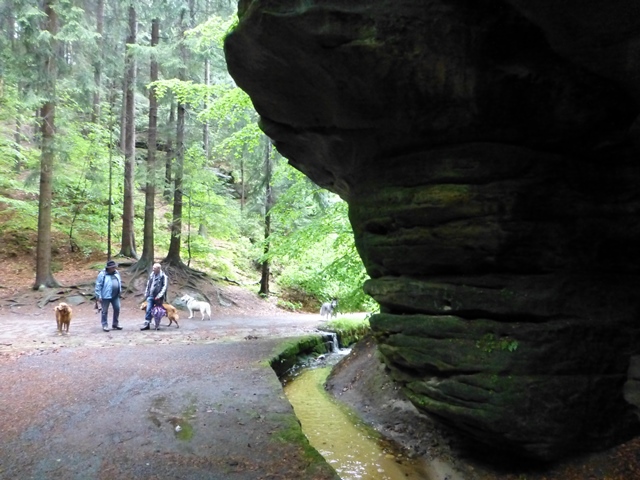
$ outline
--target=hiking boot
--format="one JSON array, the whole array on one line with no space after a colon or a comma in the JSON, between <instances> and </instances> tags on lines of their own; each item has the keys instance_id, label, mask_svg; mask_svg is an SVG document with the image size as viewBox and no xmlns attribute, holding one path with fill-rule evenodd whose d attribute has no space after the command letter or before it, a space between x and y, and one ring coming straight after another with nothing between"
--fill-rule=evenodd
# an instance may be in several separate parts
<instances>
[{"instance_id":1,"label":"hiking boot","mask_svg":"<svg viewBox=\"0 0 640 480\"><path fill-rule=\"evenodd\" d=\"M151 325L147 324L140 329L141 331L144 330L150 330L150 326Z\"/></svg>"},{"instance_id":2,"label":"hiking boot","mask_svg":"<svg viewBox=\"0 0 640 480\"><path fill-rule=\"evenodd\" d=\"M123 328L124 327L116 326L112 326L112 328L111 326L112 330L122 330Z\"/></svg>"},{"instance_id":3,"label":"hiking boot","mask_svg":"<svg viewBox=\"0 0 640 480\"><path fill-rule=\"evenodd\" d=\"M108 327L103 327L103 329L102 327L103 331L108 332L110 331Z\"/></svg>"}]
</instances>

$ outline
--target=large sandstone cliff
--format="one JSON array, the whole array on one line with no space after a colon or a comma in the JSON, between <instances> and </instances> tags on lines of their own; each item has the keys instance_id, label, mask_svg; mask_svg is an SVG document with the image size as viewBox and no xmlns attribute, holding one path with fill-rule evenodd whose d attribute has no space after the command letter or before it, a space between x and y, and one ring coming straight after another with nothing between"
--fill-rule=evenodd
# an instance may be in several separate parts
<instances>
[{"instance_id":1,"label":"large sandstone cliff","mask_svg":"<svg viewBox=\"0 0 640 480\"><path fill-rule=\"evenodd\" d=\"M242 0L239 7L239 24L226 40L225 48L231 75L251 97L261 117L261 126L290 163L321 185L340 194L349 204L357 245L371 278L364 287L381 305L381 312L371 322L385 361L414 404L483 444L547 460L575 451L607 447L638 432L637 408L624 399L630 358L640 350L640 172L638 145L640 82L640 4L634 1L414 0Z\"/></svg>"}]
</instances>

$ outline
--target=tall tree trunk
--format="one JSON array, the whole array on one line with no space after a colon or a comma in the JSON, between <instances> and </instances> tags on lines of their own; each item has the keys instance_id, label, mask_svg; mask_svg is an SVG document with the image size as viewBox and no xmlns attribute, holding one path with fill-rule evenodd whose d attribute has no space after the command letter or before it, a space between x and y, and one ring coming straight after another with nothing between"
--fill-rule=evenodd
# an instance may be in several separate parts
<instances>
[{"instance_id":1,"label":"tall tree trunk","mask_svg":"<svg viewBox=\"0 0 640 480\"><path fill-rule=\"evenodd\" d=\"M134 96L135 90L136 64L134 54L131 48L127 48L127 53L126 57L127 65L126 75L127 79L126 104L126 120L125 153L123 210L122 237L120 255L132 258L137 258L135 243L134 226L134 214L133 191L135 156L135 103ZM127 46L136 44L136 29L137 31L136 11L132 3L129 7L129 36L127 40Z\"/></svg>"},{"instance_id":2,"label":"tall tree trunk","mask_svg":"<svg viewBox=\"0 0 640 480\"><path fill-rule=\"evenodd\" d=\"M113 137L115 118L114 114L116 99L116 94L115 81L112 80L110 89L109 102L109 118L108 131L110 132L109 141L109 163L108 186L108 212L107 235L107 259L112 258L112 230L113 216L112 212L113 198L113 154L114 144Z\"/></svg>"},{"instance_id":3,"label":"tall tree trunk","mask_svg":"<svg viewBox=\"0 0 640 480\"><path fill-rule=\"evenodd\" d=\"M98 123L100 118L101 89L102 77L102 55L104 42L103 37L104 13L104 0L97 0L96 11L96 32L99 36L98 41L98 50L97 57L94 64L94 86L93 105L91 119L91 123Z\"/></svg>"},{"instance_id":4,"label":"tall tree trunk","mask_svg":"<svg viewBox=\"0 0 640 480\"><path fill-rule=\"evenodd\" d=\"M17 55L16 42L15 36L16 36L15 24L16 20L12 9L9 9L6 16L7 24L7 33L9 37L9 42L11 45L11 50L14 55ZM16 116L16 128L13 135L13 141L19 146L22 142L22 121L20 117L20 112ZM22 169L22 155L16 155L15 170L19 174ZM22 82L17 82L18 91L22 91Z\"/></svg>"},{"instance_id":5,"label":"tall tree trunk","mask_svg":"<svg viewBox=\"0 0 640 480\"><path fill-rule=\"evenodd\" d=\"M6 30L12 53L16 55L15 28L15 16L13 10L13 3L9 1L5 8L4 21L0 25L1 30L6 21ZM21 124L20 119L17 115L15 119L14 141L18 146L21 140L20 137ZM21 168L18 158L16 158L15 170L19 173ZM0 95L2 92L2 85L4 80L0 76ZM17 86L20 91L20 85L18 81Z\"/></svg>"},{"instance_id":6,"label":"tall tree trunk","mask_svg":"<svg viewBox=\"0 0 640 480\"><path fill-rule=\"evenodd\" d=\"M6 2L7 4L4 10L4 20L2 23L6 23L6 27L7 37L12 47L14 46L15 40L15 22L16 20L14 12L14 8L13 2Z\"/></svg>"},{"instance_id":7,"label":"tall tree trunk","mask_svg":"<svg viewBox=\"0 0 640 480\"><path fill-rule=\"evenodd\" d=\"M210 143L209 128L209 124L206 120L203 125L203 148L205 157L209 162L210 156ZM207 88L210 84L210 62L208 58L205 58L204 73L204 81ZM204 108L208 108L209 99L205 97Z\"/></svg>"},{"instance_id":8,"label":"tall tree trunk","mask_svg":"<svg viewBox=\"0 0 640 480\"><path fill-rule=\"evenodd\" d=\"M125 65L122 82L122 94L121 98L120 121L120 132L119 145L120 151L124 154L126 147L127 116L127 92L129 89L129 80L127 77L127 70L129 66ZM126 52L125 54L125 64L126 62Z\"/></svg>"},{"instance_id":9,"label":"tall tree trunk","mask_svg":"<svg viewBox=\"0 0 640 480\"><path fill-rule=\"evenodd\" d=\"M264 254L265 258L262 263L259 295L269 296L270 288L269 282L270 276L270 263L268 256L270 248L271 218L270 212L274 202L271 182L272 176L271 141L266 136L265 161L265 182L266 186L265 197L265 203Z\"/></svg>"},{"instance_id":10,"label":"tall tree trunk","mask_svg":"<svg viewBox=\"0 0 640 480\"><path fill-rule=\"evenodd\" d=\"M203 149L205 154L205 158L209 161L211 152L210 143L210 134L209 123L205 120L203 127ZM211 84L211 63L209 57L205 55L204 64L204 82L207 87ZM210 0L204 0L204 12L205 18L209 18L210 14ZM204 103L204 108L207 109L209 105L210 98L207 96Z\"/></svg>"},{"instance_id":11,"label":"tall tree trunk","mask_svg":"<svg viewBox=\"0 0 640 480\"><path fill-rule=\"evenodd\" d=\"M55 154L54 150L55 130L55 92L57 71L56 62L56 46L55 37L58 25L57 15L54 9L55 0L45 0L46 29L50 35L50 48L44 59L42 72L44 84L44 93L46 100L41 109L41 123L42 145L40 175L39 207L38 222L38 234L36 254L36 276L33 288L38 290L41 286L52 287L58 286L51 272L51 213L53 168Z\"/></svg>"},{"instance_id":12,"label":"tall tree trunk","mask_svg":"<svg viewBox=\"0 0 640 480\"><path fill-rule=\"evenodd\" d=\"M172 198L172 166L174 157L173 136L175 129L175 102L172 97L171 101L167 132L168 132L167 143L167 147L165 161L165 179L163 196L168 203Z\"/></svg>"},{"instance_id":13,"label":"tall tree trunk","mask_svg":"<svg viewBox=\"0 0 640 480\"><path fill-rule=\"evenodd\" d=\"M165 262L171 265L182 266L181 253L182 212L183 208L183 182L184 160L185 144L184 146L186 105L178 101L177 111L176 150L174 175L175 173L173 204L173 214L171 228L171 237L169 250ZM187 54L186 47L181 39L179 49L182 66L178 73L179 80L186 80L186 72ZM180 38L183 39L186 28L186 24L184 16L186 12L182 9L180 21Z\"/></svg>"},{"instance_id":14,"label":"tall tree trunk","mask_svg":"<svg viewBox=\"0 0 640 480\"><path fill-rule=\"evenodd\" d=\"M240 204L241 210L241 214L244 215L244 211L246 200L246 195L245 172L245 162L244 157L245 159L246 146L243 150L242 155L240 159L240 169L241 183L240 181L241 189L241 199Z\"/></svg>"},{"instance_id":15,"label":"tall tree trunk","mask_svg":"<svg viewBox=\"0 0 640 480\"><path fill-rule=\"evenodd\" d=\"M138 265L138 269L146 269L154 263L154 227L156 176L157 125L157 115L158 105L155 87L151 87L149 91L149 115L148 138L147 177L146 184L145 199L144 234L142 255ZM157 58L154 51L151 55L150 68L150 82L154 82L158 80L158 65ZM156 47L159 40L159 19L152 19L151 44L152 47Z\"/></svg>"},{"instance_id":16,"label":"tall tree trunk","mask_svg":"<svg viewBox=\"0 0 640 480\"><path fill-rule=\"evenodd\" d=\"M11 51L14 56L19 54L17 50L16 33L15 27L16 19L14 11L14 3L9 1L5 8L5 13L6 29L9 40ZM14 140L15 144L19 147L22 141L22 136L21 132L22 128L22 122L20 117L21 113L17 112L15 120ZM15 160L14 169L16 173L20 173L22 169L22 155L15 155ZM18 91L21 92L23 87L21 81L17 81L16 84ZM2 84L4 78L0 78L0 87Z\"/></svg>"},{"instance_id":17,"label":"tall tree trunk","mask_svg":"<svg viewBox=\"0 0 640 480\"><path fill-rule=\"evenodd\" d=\"M183 182L184 160L184 139L185 117L185 103L179 102L177 108L177 124L174 189L173 212L171 227L171 237L169 250L165 262L174 265L179 265L182 263L180 251L181 247L182 218L183 202Z\"/></svg>"},{"instance_id":18,"label":"tall tree trunk","mask_svg":"<svg viewBox=\"0 0 640 480\"><path fill-rule=\"evenodd\" d=\"M21 144L22 138L21 132L22 128L22 122L18 116L15 121L14 141L18 149ZM23 164L21 155L16 155L14 169L16 173L20 173L22 169ZM18 89L21 89L20 85L18 85Z\"/></svg>"},{"instance_id":19,"label":"tall tree trunk","mask_svg":"<svg viewBox=\"0 0 640 480\"><path fill-rule=\"evenodd\" d=\"M175 265L179 265L183 262L180 257L180 249L182 237L182 180L184 169L184 128L185 106L181 101L178 105L178 117L176 139L175 176L173 194L173 217L171 221L171 240L169 244L169 251L165 260L168 264Z\"/></svg>"}]
</instances>

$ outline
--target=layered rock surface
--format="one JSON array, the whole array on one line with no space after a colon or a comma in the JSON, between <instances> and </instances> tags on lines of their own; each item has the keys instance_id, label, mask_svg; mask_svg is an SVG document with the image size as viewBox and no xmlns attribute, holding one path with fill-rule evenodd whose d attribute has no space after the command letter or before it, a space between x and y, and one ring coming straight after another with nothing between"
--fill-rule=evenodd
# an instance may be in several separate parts
<instances>
[{"instance_id":1,"label":"layered rock surface","mask_svg":"<svg viewBox=\"0 0 640 480\"><path fill-rule=\"evenodd\" d=\"M637 127L640 60L640 15L634 2L560 2L452 0L240 1L238 25L224 45L231 74L252 99L261 117L261 126L289 162L319 184L340 194L348 203L358 248L371 278L364 287L381 305L381 313L371 320L383 358L414 404L484 444L547 460L575 451L607 447L639 431L634 407L623 395L630 360L640 346L640 216L640 172Z\"/></svg>"}]
</instances>

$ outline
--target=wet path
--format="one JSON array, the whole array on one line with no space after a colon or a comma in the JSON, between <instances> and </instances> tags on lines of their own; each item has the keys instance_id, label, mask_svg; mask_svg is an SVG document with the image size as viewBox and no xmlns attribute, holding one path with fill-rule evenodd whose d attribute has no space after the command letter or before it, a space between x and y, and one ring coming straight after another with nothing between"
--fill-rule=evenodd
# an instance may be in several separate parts
<instances>
[{"instance_id":1,"label":"wet path","mask_svg":"<svg viewBox=\"0 0 640 480\"><path fill-rule=\"evenodd\" d=\"M129 304L123 303L119 324L125 329L121 331L102 332L100 318L89 303L74 307L74 313L69 335L58 335L52 305L43 309L15 307L11 309L6 308L0 309L0 357L21 354L48 353L70 347L110 347L120 345L169 344L196 344L273 337L296 336L315 332L322 321L319 315L303 314L259 315L214 317L210 320L202 321L197 315L192 319L187 318L188 312L180 311L180 328L166 326L168 320L163 317L161 330L140 331L145 313L137 309L137 301Z\"/></svg>"},{"instance_id":2,"label":"wet path","mask_svg":"<svg viewBox=\"0 0 640 480\"><path fill-rule=\"evenodd\" d=\"M0 324L0 457L0 478L83 479L177 478L184 479L316 479L335 478L325 463L316 468L299 443L299 425L275 374L265 362L277 349L283 338L313 332L318 320L312 316L262 317L214 319L210 322L182 319L180 329L164 327L161 331L139 331L140 318L122 318L123 331L105 333L101 331L98 317L90 311L74 317L69 336L58 336L51 316L14 312L4 317Z\"/></svg>"}]
</instances>

